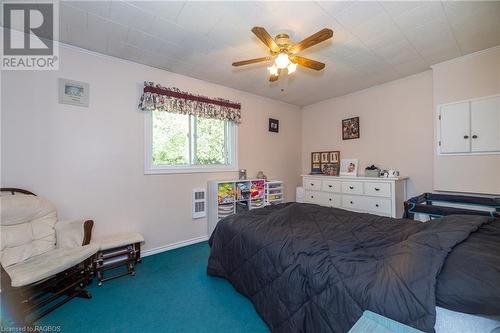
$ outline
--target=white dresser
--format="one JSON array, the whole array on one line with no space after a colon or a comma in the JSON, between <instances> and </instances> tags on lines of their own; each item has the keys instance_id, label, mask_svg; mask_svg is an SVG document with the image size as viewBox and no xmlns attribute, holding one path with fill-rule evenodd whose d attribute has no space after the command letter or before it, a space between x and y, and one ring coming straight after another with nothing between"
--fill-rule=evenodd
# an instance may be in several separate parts
<instances>
[{"instance_id":1,"label":"white dresser","mask_svg":"<svg viewBox=\"0 0 500 333\"><path fill-rule=\"evenodd\" d=\"M390 178L358 177L338 177L318 175L303 175L303 185L305 192L304 202L310 203L360 212L365 212L384 216L395 217L402 217L404 210L404 202L406 199L406 177Z\"/></svg>"}]
</instances>

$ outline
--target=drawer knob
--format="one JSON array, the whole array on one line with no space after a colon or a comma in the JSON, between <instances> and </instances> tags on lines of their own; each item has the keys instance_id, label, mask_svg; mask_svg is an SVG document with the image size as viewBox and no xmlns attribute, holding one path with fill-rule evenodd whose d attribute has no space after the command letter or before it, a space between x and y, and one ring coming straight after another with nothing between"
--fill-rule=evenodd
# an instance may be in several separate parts
<instances>
[{"instance_id":1,"label":"drawer knob","mask_svg":"<svg viewBox=\"0 0 500 333\"><path fill-rule=\"evenodd\" d=\"M350 188L351 190L355 188L353 186L349 186L349 190Z\"/></svg>"},{"instance_id":2,"label":"drawer knob","mask_svg":"<svg viewBox=\"0 0 500 333\"><path fill-rule=\"evenodd\" d=\"M333 186L331 185L327 185L331 188Z\"/></svg>"},{"instance_id":3,"label":"drawer knob","mask_svg":"<svg viewBox=\"0 0 500 333\"><path fill-rule=\"evenodd\" d=\"M314 196L311 196L311 198L314 198Z\"/></svg>"},{"instance_id":4,"label":"drawer knob","mask_svg":"<svg viewBox=\"0 0 500 333\"><path fill-rule=\"evenodd\" d=\"M332 201L331 197L330 199L329 197L329 201Z\"/></svg>"},{"instance_id":5,"label":"drawer knob","mask_svg":"<svg viewBox=\"0 0 500 333\"><path fill-rule=\"evenodd\" d=\"M350 204L353 204L353 201L350 201Z\"/></svg>"},{"instance_id":6,"label":"drawer knob","mask_svg":"<svg viewBox=\"0 0 500 333\"><path fill-rule=\"evenodd\" d=\"M380 188L375 188L374 187L375 191L380 191Z\"/></svg>"},{"instance_id":7,"label":"drawer knob","mask_svg":"<svg viewBox=\"0 0 500 333\"><path fill-rule=\"evenodd\" d=\"M379 204L374 205L377 207L379 207Z\"/></svg>"},{"instance_id":8,"label":"drawer knob","mask_svg":"<svg viewBox=\"0 0 500 333\"><path fill-rule=\"evenodd\" d=\"M465 136L462 138L467 139L470 137L468 135L463 135Z\"/></svg>"},{"instance_id":9,"label":"drawer knob","mask_svg":"<svg viewBox=\"0 0 500 333\"><path fill-rule=\"evenodd\" d=\"M479 137L477 135L473 135L472 137L473 139L477 139Z\"/></svg>"},{"instance_id":10,"label":"drawer knob","mask_svg":"<svg viewBox=\"0 0 500 333\"><path fill-rule=\"evenodd\" d=\"M314 186L314 183L310 183L311 186Z\"/></svg>"}]
</instances>

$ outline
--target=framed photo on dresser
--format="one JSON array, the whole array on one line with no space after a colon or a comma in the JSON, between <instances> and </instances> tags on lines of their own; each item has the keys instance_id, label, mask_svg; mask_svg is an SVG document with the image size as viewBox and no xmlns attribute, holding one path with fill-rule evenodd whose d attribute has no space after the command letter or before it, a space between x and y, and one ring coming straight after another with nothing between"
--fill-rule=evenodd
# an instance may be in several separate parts
<instances>
[{"instance_id":1,"label":"framed photo on dresser","mask_svg":"<svg viewBox=\"0 0 500 333\"><path fill-rule=\"evenodd\" d=\"M358 166L358 159L342 159L340 165L340 176L350 176L355 177L357 176Z\"/></svg>"},{"instance_id":2,"label":"framed photo on dresser","mask_svg":"<svg viewBox=\"0 0 500 333\"><path fill-rule=\"evenodd\" d=\"M323 174L333 176L338 176L340 171L340 151L325 151L321 152L311 152L311 174Z\"/></svg>"}]
</instances>

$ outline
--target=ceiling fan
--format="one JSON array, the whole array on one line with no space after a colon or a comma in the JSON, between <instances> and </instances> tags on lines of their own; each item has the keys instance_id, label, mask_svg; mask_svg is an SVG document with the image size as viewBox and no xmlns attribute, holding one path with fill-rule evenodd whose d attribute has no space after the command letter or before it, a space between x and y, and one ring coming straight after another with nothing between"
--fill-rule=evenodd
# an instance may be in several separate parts
<instances>
[{"instance_id":1,"label":"ceiling fan","mask_svg":"<svg viewBox=\"0 0 500 333\"><path fill-rule=\"evenodd\" d=\"M319 71L325 67L325 64L317 61L296 55L300 51L320 43L332 37L334 32L331 29L325 28L297 43L293 43L287 34L279 34L273 39L267 31L262 27L254 27L250 30L270 49L271 56L264 57L241 61L232 63L232 66L239 66L274 60L273 64L268 68L270 75L269 81L276 81L281 73L286 69L289 74L293 73L299 65Z\"/></svg>"}]
</instances>

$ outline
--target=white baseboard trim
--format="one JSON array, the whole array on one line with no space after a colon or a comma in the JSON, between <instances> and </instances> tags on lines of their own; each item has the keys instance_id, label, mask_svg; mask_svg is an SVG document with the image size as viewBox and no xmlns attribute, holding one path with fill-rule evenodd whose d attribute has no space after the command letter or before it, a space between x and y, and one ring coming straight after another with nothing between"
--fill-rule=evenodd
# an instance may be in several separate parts
<instances>
[{"instance_id":1,"label":"white baseboard trim","mask_svg":"<svg viewBox=\"0 0 500 333\"><path fill-rule=\"evenodd\" d=\"M170 244L143 251L141 251L141 257L145 257L156 254L171 250L182 247L194 244L205 241L207 241L209 238L208 234L204 236L202 236Z\"/></svg>"}]
</instances>

